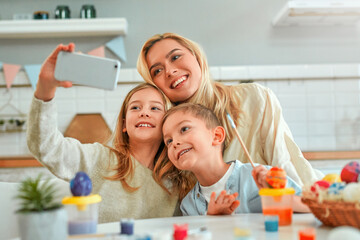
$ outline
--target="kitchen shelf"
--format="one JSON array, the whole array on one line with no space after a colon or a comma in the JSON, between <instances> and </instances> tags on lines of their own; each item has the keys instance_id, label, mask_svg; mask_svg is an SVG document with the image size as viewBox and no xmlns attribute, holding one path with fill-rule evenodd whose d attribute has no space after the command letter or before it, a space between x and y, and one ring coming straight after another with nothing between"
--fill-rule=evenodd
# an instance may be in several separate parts
<instances>
[{"instance_id":1,"label":"kitchen shelf","mask_svg":"<svg viewBox=\"0 0 360 240\"><path fill-rule=\"evenodd\" d=\"M6 20L0 21L0 39L29 38L45 38L68 37L102 36L107 36L126 35L127 31L127 20L124 18L95 18L93 19L59 19L37 20Z\"/></svg>"}]
</instances>

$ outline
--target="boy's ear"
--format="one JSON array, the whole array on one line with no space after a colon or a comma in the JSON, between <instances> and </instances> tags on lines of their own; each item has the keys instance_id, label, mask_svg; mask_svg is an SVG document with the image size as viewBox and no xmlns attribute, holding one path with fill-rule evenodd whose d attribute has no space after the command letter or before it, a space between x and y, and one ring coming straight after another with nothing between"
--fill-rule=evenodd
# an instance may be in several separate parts
<instances>
[{"instance_id":1,"label":"boy's ear","mask_svg":"<svg viewBox=\"0 0 360 240\"><path fill-rule=\"evenodd\" d=\"M223 141L224 143L225 137L225 130L222 126L219 126L215 127L213 131L214 133L213 144L212 142L213 146L218 145L222 145Z\"/></svg>"}]
</instances>

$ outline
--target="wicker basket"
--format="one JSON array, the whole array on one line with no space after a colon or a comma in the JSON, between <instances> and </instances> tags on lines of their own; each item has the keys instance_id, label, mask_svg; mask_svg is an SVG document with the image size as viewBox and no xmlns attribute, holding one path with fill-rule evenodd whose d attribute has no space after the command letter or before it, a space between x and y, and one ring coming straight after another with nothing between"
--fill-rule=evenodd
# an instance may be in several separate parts
<instances>
[{"instance_id":1,"label":"wicker basket","mask_svg":"<svg viewBox=\"0 0 360 240\"><path fill-rule=\"evenodd\" d=\"M325 200L320 204L317 199L302 198L302 202L307 205L315 216L317 218L325 225L334 227L346 225L355 227L360 228L360 203L352 203L340 201L329 201Z\"/></svg>"}]
</instances>

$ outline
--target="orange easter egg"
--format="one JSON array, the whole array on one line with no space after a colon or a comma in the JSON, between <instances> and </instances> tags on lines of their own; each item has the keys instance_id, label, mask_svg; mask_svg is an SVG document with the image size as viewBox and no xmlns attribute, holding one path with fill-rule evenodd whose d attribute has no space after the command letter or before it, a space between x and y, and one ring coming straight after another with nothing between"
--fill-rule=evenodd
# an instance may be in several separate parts
<instances>
[{"instance_id":1,"label":"orange easter egg","mask_svg":"<svg viewBox=\"0 0 360 240\"><path fill-rule=\"evenodd\" d=\"M277 189L278 188L285 188L287 181L286 174L285 170L282 169L277 167L272 167L268 172L266 176L266 180L270 187L273 188Z\"/></svg>"}]
</instances>

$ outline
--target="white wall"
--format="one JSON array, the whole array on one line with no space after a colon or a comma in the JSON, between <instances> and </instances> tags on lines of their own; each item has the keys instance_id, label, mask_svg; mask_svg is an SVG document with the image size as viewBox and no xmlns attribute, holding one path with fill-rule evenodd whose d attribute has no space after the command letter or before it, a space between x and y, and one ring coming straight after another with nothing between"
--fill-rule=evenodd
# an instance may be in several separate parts
<instances>
[{"instance_id":1,"label":"white wall","mask_svg":"<svg viewBox=\"0 0 360 240\"><path fill-rule=\"evenodd\" d=\"M230 79L235 74L245 74L238 79L254 79L271 88L277 94L284 109L284 114L302 150L344 150L359 149L359 77L357 64L360 63L360 26L308 27L292 27L274 28L270 23L287 0L186 0L180 1L158 0L79 0L75 1L69 0L0 0L0 19L11 19L14 13L31 13L37 10L49 11L52 18L55 7L60 4L69 5L73 17L77 17L82 4L95 4L98 17L125 17L130 25L125 40L128 61L122 66L125 79L139 80L134 71L138 54L144 41L153 34L169 31L179 33L194 40L202 45L207 54L210 66L223 66L212 70L218 79ZM77 87L69 90L60 90L57 95L59 107L59 127L63 132L76 112L102 112L111 127L122 99L131 86L121 85L116 92L110 93L98 90ZM86 52L109 41L112 37L92 37L86 38L0 39L0 62L17 64L40 64L58 43L75 42L78 50ZM0 133L0 155L16 155L26 153L24 134L10 134ZM32 94L31 88L12 88L14 103L23 111L27 113ZM24 72L20 72L15 80L14 84L27 82ZM0 88L0 104L8 100L4 88ZM313 68L314 64L329 64L321 68ZM0 71L0 85L4 85L3 75ZM106 50L106 56L115 57L112 53ZM304 75L310 68L313 73ZM286 78L296 78L290 81ZM343 73L337 75L338 70Z\"/></svg>"},{"instance_id":2,"label":"white wall","mask_svg":"<svg viewBox=\"0 0 360 240\"><path fill-rule=\"evenodd\" d=\"M67 4L70 8L73 17L77 17L82 4L89 3L95 5L99 17L126 17L129 24L129 30L125 40L128 60L123 67L128 68L135 67L138 54L144 41L154 34L168 31L179 33L201 44L207 54L211 66L252 65L309 64L338 63L360 63L360 26L308 27L288 27L276 28L272 27L271 22L274 17L280 10L287 0L186 0L179 1L157 0L50 0L0 0L0 19L11 19L14 13L32 13L37 10L48 10L53 18L56 6L60 4ZM72 41L76 43L79 50L86 52L110 40L111 38L96 37L96 38L22 39L0 40L0 61L17 64L40 64L55 46L61 42L66 43ZM112 56L108 50L107 55Z\"/></svg>"},{"instance_id":3,"label":"white wall","mask_svg":"<svg viewBox=\"0 0 360 240\"><path fill-rule=\"evenodd\" d=\"M360 89L359 70L358 64L338 64L334 65L306 65L252 66L231 66L210 67L214 79L223 81L227 84L238 84L239 80L253 80L272 89L277 96L283 108L284 117L293 133L295 140L302 151L349 150L359 150L360 144ZM114 92L84 87L75 87L68 89L57 89L56 100L58 107L58 124L60 131L64 132L76 113L101 113L109 125L113 130L117 115L120 109L123 99L129 90L141 80L135 69L122 69L120 82L133 82L133 84L120 84ZM5 156L25 155L29 154L27 149L25 132L18 133L0 133L0 155ZM12 103L24 113L28 113L33 91L30 87L13 87L11 91L13 95ZM14 81L15 86L22 83L29 83L24 72L19 72ZM0 101L5 102L8 94L4 88L0 88ZM6 84L0 73L0 85ZM12 113L10 108L8 113Z\"/></svg>"}]
</instances>

